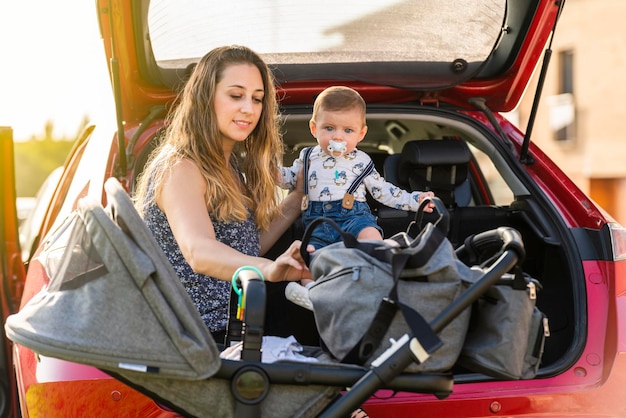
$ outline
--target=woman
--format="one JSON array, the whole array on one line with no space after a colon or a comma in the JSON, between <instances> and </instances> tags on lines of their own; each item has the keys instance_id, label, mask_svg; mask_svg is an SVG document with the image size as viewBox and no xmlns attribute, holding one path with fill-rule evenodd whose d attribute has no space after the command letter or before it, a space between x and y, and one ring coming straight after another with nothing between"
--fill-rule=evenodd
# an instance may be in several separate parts
<instances>
[{"instance_id":1,"label":"woman","mask_svg":"<svg viewBox=\"0 0 626 418\"><path fill-rule=\"evenodd\" d=\"M139 182L135 199L139 211L171 262L206 324L217 341L223 340L228 318L228 307L232 275L240 266L258 267L266 281L293 281L310 278L310 273L299 253L300 242L296 241L274 261L260 256L268 250L299 215L302 192L290 193L281 204L277 190L282 151L277 101L272 75L267 66L258 55L246 47L230 46L213 49L199 61L179 98L179 102L170 117L163 143L153 153Z\"/></svg>"}]
</instances>

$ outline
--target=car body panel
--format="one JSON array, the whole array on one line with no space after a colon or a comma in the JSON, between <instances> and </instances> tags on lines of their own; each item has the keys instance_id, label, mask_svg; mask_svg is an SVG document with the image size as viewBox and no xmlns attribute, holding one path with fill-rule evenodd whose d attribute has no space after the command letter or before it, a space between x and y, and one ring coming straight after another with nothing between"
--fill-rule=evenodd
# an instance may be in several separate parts
<instances>
[{"instance_id":1,"label":"car body panel","mask_svg":"<svg viewBox=\"0 0 626 418\"><path fill-rule=\"evenodd\" d=\"M42 383L31 386L26 396L29 415L34 416L54 416L49 411L64 411L55 416L64 417L92 416L145 417L149 418L170 417L174 416L171 412L155 407L155 403L138 392L113 379L103 380L79 380L58 382Z\"/></svg>"},{"instance_id":2,"label":"car body panel","mask_svg":"<svg viewBox=\"0 0 626 418\"><path fill-rule=\"evenodd\" d=\"M626 383L624 374L612 373L608 378L593 385L572 385L570 392L555 391L549 382L531 389L520 385L507 391L506 395L501 395L503 389L518 385L514 382L498 382L481 384L476 392L466 392L456 386L453 394L447 400L425 399L417 399L409 395L397 395L398 403L392 404L382 399L370 400L365 407L371 417L383 417L387 416L402 417L422 416L426 417L443 416L451 418L485 418L497 416L516 417L579 418L620 418L624 416L624 400L615 396L615 391ZM614 367L619 370L626 369L626 355L622 352L616 359ZM567 379L574 382L579 377L584 377L585 370L578 369ZM491 393L488 397L483 396L485 392ZM378 395L385 396L385 392Z\"/></svg>"},{"instance_id":3,"label":"car body panel","mask_svg":"<svg viewBox=\"0 0 626 418\"><path fill-rule=\"evenodd\" d=\"M15 173L13 143L13 133L11 127L0 127L0 263L1 267L0 274L0 311L2 322L14 311L19 303L25 276L25 271L20 252L17 211L16 206ZM12 346L8 340L3 339L0 349L0 415L5 416L13 415L18 413L17 400L13 394L17 391L16 382L13 377L11 355Z\"/></svg>"}]
</instances>

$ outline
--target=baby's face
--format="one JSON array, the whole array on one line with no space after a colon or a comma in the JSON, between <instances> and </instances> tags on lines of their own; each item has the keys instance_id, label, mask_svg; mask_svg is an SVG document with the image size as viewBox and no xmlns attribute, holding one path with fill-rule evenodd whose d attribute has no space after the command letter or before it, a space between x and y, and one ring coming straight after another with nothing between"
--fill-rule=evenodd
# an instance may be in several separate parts
<instances>
[{"instance_id":1,"label":"baby's face","mask_svg":"<svg viewBox=\"0 0 626 418\"><path fill-rule=\"evenodd\" d=\"M356 109L350 109L339 111L329 111L323 110L319 112L316 119L310 122L310 127L312 135L316 138L318 143L324 151L334 156L344 155L354 150L359 142L363 139L367 131L367 127L364 123L361 113Z\"/></svg>"}]
</instances>

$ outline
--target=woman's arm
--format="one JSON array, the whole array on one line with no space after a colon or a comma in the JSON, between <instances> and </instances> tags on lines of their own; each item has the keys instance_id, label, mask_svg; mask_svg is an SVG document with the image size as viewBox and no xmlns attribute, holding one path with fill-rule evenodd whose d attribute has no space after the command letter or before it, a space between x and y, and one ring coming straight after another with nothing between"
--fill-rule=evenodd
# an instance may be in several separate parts
<instances>
[{"instance_id":1,"label":"woman's arm","mask_svg":"<svg viewBox=\"0 0 626 418\"><path fill-rule=\"evenodd\" d=\"M188 160L183 160L173 167L162 186L157 203L166 216L183 255L193 270L219 279L229 281L236 270L242 266L254 266L261 271L265 279L269 281L298 280L304 277L311 277L299 252L299 242L295 242L275 261L260 257L248 256L218 241L204 201L206 183L196 165Z\"/></svg>"},{"instance_id":2,"label":"woman's arm","mask_svg":"<svg viewBox=\"0 0 626 418\"><path fill-rule=\"evenodd\" d=\"M282 215L273 220L268 231L262 231L260 235L260 254L262 255L266 253L301 215L302 198L304 197L303 188L303 170L299 170L295 189L286 196L281 205L281 211Z\"/></svg>"},{"instance_id":3,"label":"woman's arm","mask_svg":"<svg viewBox=\"0 0 626 418\"><path fill-rule=\"evenodd\" d=\"M282 215L275 218L267 231L262 231L260 235L260 251L261 255L266 253L301 215L301 208L303 193L295 190L286 196L281 205L281 209Z\"/></svg>"}]
</instances>

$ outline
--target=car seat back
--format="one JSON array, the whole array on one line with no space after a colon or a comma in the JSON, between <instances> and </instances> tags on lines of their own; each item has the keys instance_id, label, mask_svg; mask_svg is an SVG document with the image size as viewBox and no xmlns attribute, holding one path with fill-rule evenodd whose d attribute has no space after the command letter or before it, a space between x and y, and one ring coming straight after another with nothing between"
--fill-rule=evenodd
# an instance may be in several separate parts
<instances>
[{"instance_id":1,"label":"car seat back","mask_svg":"<svg viewBox=\"0 0 626 418\"><path fill-rule=\"evenodd\" d=\"M385 162L384 173L385 179L408 191L433 191L444 203L447 207L466 206L470 203L472 198L469 177L469 163L471 159L471 153L465 141L449 138L444 139L438 139L418 140L407 142L400 153L389 157Z\"/></svg>"}]
</instances>

